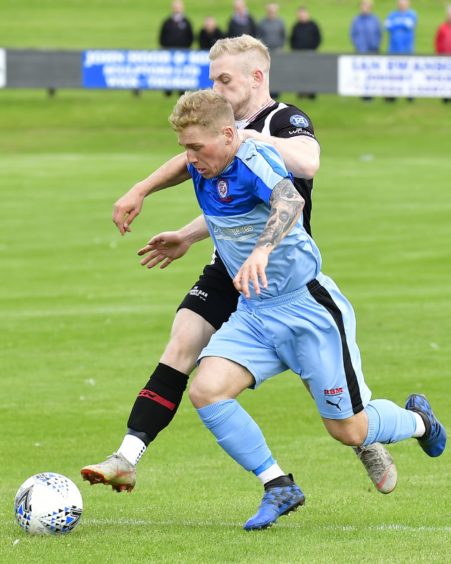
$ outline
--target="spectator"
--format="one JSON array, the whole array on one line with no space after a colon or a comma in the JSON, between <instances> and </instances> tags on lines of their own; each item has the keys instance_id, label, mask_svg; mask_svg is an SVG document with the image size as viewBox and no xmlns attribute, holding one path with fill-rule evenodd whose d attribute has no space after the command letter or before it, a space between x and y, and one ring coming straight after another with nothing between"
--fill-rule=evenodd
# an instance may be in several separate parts
<instances>
[{"instance_id":1,"label":"spectator","mask_svg":"<svg viewBox=\"0 0 451 564\"><path fill-rule=\"evenodd\" d=\"M357 53L362 53L366 54L379 52L382 36L382 26L378 17L372 13L372 8L373 4L372 0L362 0L360 7L360 12L353 20L351 24L350 33L351 40ZM371 101L372 97L363 97L363 101Z\"/></svg>"},{"instance_id":2,"label":"spectator","mask_svg":"<svg viewBox=\"0 0 451 564\"><path fill-rule=\"evenodd\" d=\"M311 19L308 10L304 7L299 7L297 13L297 20L292 29L290 39L290 45L293 50L316 50L322 41L320 29L317 23Z\"/></svg>"},{"instance_id":3,"label":"spectator","mask_svg":"<svg viewBox=\"0 0 451 564\"><path fill-rule=\"evenodd\" d=\"M360 7L360 13L353 19L350 30L350 35L354 48L357 53L379 53L382 36L382 26L378 17L372 13L372 8L373 4L372 0L362 0Z\"/></svg>"},{"instance_id":4,"label":"spectator","mask_svg":"<svg viewBox=\"0 0 451 564\"><path fill-rule=\"evenodd\" d=\"M248 11L244 0L235 0L234 5L234 11L228 25L227 37L237 37L246 34L256 37L257 35L257 27L253 18Z\"/></svg>"},{"instance_id":5,"label":"spectator","mask_svg":"<svg viewBox=\"0 0 451 564\"><path fill-rule=\"evenodd\" d=\"M259 22L257 29L258 38L266 45L271 52L278 50L282 50L285 44L286 36L286 29L284 21L278 16L279 5L275 3L270 3L266 5L266 17ZM281 93L273 91L270 94L272 99L277 99Z\"/></svg>"},{"instance_id":6,"label":"spectator","mask_svg":"<svg viewBox=\"0 0 451 564\"><path fill-rule=\"evenodd\" d=\"M311 19L308 10L304 7L299 7L297 11L297 20L292 29L290 39L290 46L292 50L317 50L322 40L320 29L317 23ZM301 92L297 95L300 97L306 97L310 99L316 99L316 93L305 93Z\"/></svg>"},{"instance_id":7,"label":"spectator","mask_svg":"<svg viewBox=\"0 0 451 564\"><path fill-rule=\"evenodd\" d=\"M414 10L410 10L410 0L398 0L398 9L389 14L385 21L385 28L389 35L388 54L410 54L414 52L415 36L415 29L417 22L417 16Z\"/></svg>"},{"instance_id":8,"label":"spectator","mask_svg":"<svg viewBox=\"0 0 451 564\"><path fill-rule=\"evenodd\" d=\"M435 50L437 54L444 54L448 55L451 54L451 4L447 8L447 17L446 21L439 26L436 33L435 40Z\"/></svg>"},{"instance_id":9,"label":"spectator","mask_svg":"<svg viewBox=\"0 0 451 564\"><path fill-rule=\"evenodd\" d=\"M386 19L384 24L389 36L388 54L412 54L414 51L415 35L415 29L417 21L417 17L416 12L410 9L410 0L398 0L398 9L390 13ZM389 102L393 102L396 98L388 97L384 99ZM408 101L413 101L413 97L409 97Z\"/></svg>"},{"instance_id":10,"label":"spectator","mask_svg":"<svg viewBox=\"0 0 451 564\"><path fill-rule=\"evenodd\" d=\"M159 42L161 47L166 49L175 48L191 48L194 38L192 26L190 22L184 15L184 3L180 0L174 0L172 3L172 14L163 23L160 32Z\"/></svg>"},{"instance_id":11,"label":"spectator","mask_svg":"<svg viewBox=\"0 0 451 564\"><path fill-rule=\"evenodd\" d=\"M172 14L162 24L160 31L159 42L161 47L166 49L177 48L190 48L193 42L194 38L192 26L190 22L184 15L184 5L182 0L174 0L172 3ZM172 90L166 90L164 95L169 96L172 94ZM179 94L183 94L182 90Z\"/></svg>"},{"instance_id":12,"label":"spectator","mask_svg":"<svg viewBox=\"0 0 451 564\"><path fill-rule=\"evenodd\" d=\"M447 17L446 21L439 26L436 33L435 40L435 50L437 54L451 55L451 4L447 8ZM444 98L443 101L445 103L449 103L451 99L449 98Z\"/></svg>"},{"instance_id":13,"label":"spectator","mask_svg":"<svg viewBox=\"0 0 451 564\"><path fill-rule=\"evenodd\" d=\"M204 24L201 30L200 29L198 40L200 49L209 51L210 49L218 39L222 39L224 35L220 28L217 25L215 18L211 16L207 16L204 21Z\"/></svg>"},{"instance_id":14,"label":"spectator","mask_svg":"<svg viewBox=\"0 0 451 564\"><path fill-rule=\"evenodd\" d=\"M257 32L258 37L268 48L271 52L278 49L283 49L286 38L286 30L284 21L278 16L279 7L277 3L269 3L266 7L266 17L261 20L258 25Z\"/></svg>"}]
</instances>

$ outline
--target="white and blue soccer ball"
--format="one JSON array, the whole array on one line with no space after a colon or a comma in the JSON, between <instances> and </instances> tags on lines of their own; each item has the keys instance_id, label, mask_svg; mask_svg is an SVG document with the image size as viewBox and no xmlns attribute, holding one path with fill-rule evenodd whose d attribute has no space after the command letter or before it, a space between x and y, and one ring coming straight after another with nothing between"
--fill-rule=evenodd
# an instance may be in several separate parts
<instances>
[{"instance_id":1,"label":"white and blue soccer ball","mask_svg":"<svg viewBox=\"0 0 451 564\"><path fill-rule=\"evenodd\" d=\"M27 479L20 487L15 497L14 508L16 520L22 529L31 534L37 535L56 534L66 534L72 531L80 520L83 508L82 497L76 485L70 479L60 474L48 472L34 475Z\"/></svg>"}]
</instances>

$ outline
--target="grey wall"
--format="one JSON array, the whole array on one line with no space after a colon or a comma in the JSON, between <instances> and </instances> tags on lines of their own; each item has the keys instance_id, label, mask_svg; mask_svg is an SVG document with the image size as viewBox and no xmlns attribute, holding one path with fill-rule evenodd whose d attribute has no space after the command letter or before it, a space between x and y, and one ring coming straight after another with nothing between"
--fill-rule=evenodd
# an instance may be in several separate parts
<instances>
[{"instance_id":1,"label":"grey wall","mask_svg":"<svg viewBox=\"0 0 451 564\"><path fill-rule=\"evenodd\" d=\"M77 51L24 50L6 50L6 88L81 88L81 52Z\"/></svg>"},{"instance_id":2,"label":"grey wall","mask_svg":"<svg viewBox=\"0 0 451 564\"><path fill-rule=\"evenodd\" d=\"M81 88L81 51L25 50L6 50L6 58L7 88ZM292 92L303 91L307 83L309 92L337 93L337 56L312 53L273 53L272 57L271 72L271 89L275 91Z\"/></svg>"},{"instance_id":3,"label":"grey wall","mask_svg":"<svg viewBox=\"0 0 451 564\"><path fill-rule=\"evenodd\" d=\"M270 82L272 91L295 92L337 93L337 55L319 54L312 52L305 52L303 53L275 53L271 55L271 61Z\"/></svg>"}]
</instances>

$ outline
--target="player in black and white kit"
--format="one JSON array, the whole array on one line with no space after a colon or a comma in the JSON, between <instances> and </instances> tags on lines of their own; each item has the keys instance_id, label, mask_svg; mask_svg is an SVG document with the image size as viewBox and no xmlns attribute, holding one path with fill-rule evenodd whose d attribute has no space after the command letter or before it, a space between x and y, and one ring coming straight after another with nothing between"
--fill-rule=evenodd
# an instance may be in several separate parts
<instances>
[{"instance_id":1,"label":"player in black and white kit","mask_svg":"<svg viewBox=\"0 0 451 564\"><path fill-rule=\"evenodd\" d=\"M149 381L139 393L128 420L128 430L118 451L99 464L85 466L81 471L83 478L93 484L99 483L110 484L115 491L132 490L136 480L135 467L148 445L172 420L182 399L190 374L194 370L198 356L216 330L227 320L237 307L238 294L219 256L215 253L212 263L205 267L201 276L188 293L177 310L169 342ZM288 169L293 173L295 186L305 201L303 220L306 231L311 235L310 220L312 201L313 178L319 167L319 147L310 118L296 107L273 101L269 92L269 72L270 60L268 50L259 40L245 36L220 40L210 50L210 74L215 90L226 98L232 106L240 136L244 139L251 137L270 143L280 152ZM130 230L130 224L141 211L144 198L155 191L183 182L189 178L185 153L174 157L145 179L131 188L114 206L113 219L122 235ZM192 243L208 237L208 231L204 220L202 216L176 232L165 232L155 236L139 253L145 257L140 263L150 268L158 264L163 268L186 253ZM377 489L387 494L395 488L397 477L396 468L388 451L378 443L369 447L355 449Z\"/></svg>"}]
</instances>

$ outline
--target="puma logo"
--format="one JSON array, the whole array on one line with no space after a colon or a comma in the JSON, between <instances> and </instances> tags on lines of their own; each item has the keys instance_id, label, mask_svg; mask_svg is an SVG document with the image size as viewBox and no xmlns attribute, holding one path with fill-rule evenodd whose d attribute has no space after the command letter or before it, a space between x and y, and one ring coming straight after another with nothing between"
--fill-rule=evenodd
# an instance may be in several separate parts
<instances>
[{"instance_id":1,"label":"puma logo","mask_svg":"<svg viewBox=\"0 0 451 564\"><path fill-rule=\"evenodd\" d=\"M328 398L326 401L327 404L334 406L340 411L341 411L341 409L340 404L343 398L341 396L336 403L331 401Z\"/></svg>"}]
</instances>

